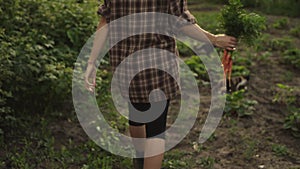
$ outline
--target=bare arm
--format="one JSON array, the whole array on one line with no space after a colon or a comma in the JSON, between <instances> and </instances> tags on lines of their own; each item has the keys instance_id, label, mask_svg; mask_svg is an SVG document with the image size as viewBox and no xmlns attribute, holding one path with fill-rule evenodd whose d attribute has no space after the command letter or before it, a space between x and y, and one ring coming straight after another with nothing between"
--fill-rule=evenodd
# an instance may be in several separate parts
<instances>
[{"instance_id":1,"label":"bare arm","mask_svg":"<svg viewBox=\"0 0 300 169\"><path fill-rule=\"evenodd\" d=\"M96 32L92 48L90 57L88 61L88 63L84 77L85 81L85 85L87 89L88 90L92 92L94 91L96 79L96 72L95 61L96 61L101 49L102 49L106 40L108 32L107 23L105 17L102 17L99 22L98 26L97 27L97 32ZM99 29L102 29L102 31L99 31ZM92 82L89 81L92 80Z\"/></svg>"},{"instance_id":2,"label":"bare arm","mask_svg":"<svg viewBox=\"0 0 300 169\"><path fill-rule=\"evenodd\" d=\"M201 28L199 25L195 24L191 24L183 27L179 30L181 31L190 37L197 40L202 41L210 40L214 46L222 48L226 48L228 50L234 50L237 44L237 39L233 37L229 36L223 34L215 35Z\"/></svg>"},{"instance_id":3,"label":"bare arm","mask_svg":"<svg viewBox=\"0 0 300 169\"><path fill-rule=\"evenodd\" d=\"M95 35L95 36L91 53L89 60L89 63L93 63L95 62L100 51L103 47L106 40L108 31L107 24L105 17L102 17L99 22L99 23L97 27L97 31ZM103 31L99 31L102 27Z\"/></svg>"}]
</instances>

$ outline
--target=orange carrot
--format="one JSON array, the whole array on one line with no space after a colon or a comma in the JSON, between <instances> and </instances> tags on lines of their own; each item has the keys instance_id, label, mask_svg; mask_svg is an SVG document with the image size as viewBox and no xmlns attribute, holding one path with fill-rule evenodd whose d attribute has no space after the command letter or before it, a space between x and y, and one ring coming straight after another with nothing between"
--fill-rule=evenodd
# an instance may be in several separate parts
<instances>
[{"instance_id":1,"label":"orange carrot","mask_svg":"<svg viewBox=\"0 0 300 169\"><path fill-rule=\"evenodd\" d=\"M224 70L224 79L225 83L227 79L229 82L231 78L232 68L232 59L230 53L230 52L225 49L223 54L222 63Z\"/></svg>"}]
</instances>

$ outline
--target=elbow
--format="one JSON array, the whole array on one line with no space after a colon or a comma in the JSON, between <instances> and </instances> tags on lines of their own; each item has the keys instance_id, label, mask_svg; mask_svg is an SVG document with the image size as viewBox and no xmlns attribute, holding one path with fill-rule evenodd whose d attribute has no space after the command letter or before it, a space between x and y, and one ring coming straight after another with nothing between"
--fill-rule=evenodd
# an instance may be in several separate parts
<instances>
[{"instance_id":1,"label":"elbow","mask_svg":"<svg viewBox=\"0 0 300 169\"><path fill-rule=\"evenodd\" d=\"M107 27L104 25L107 25L107 22L105 17L101 17L101 18L97 27L97 30L101 29L102 27ZM106 28L106 29L107 29L108 28Z\"/></svg>"}]
</instances>

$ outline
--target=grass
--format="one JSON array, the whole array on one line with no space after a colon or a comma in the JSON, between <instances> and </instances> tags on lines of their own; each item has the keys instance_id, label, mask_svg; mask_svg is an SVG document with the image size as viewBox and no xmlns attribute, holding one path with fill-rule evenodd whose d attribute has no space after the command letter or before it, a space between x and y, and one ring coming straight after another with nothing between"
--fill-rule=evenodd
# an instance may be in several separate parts
<instances>
[{"instance_id":1,"label":"grass","mask_svg":"<svg viewBox=\"0 0 300 169\"><path fill-rule=\"evenodd\" d=\"M193 158L189 158L189 156L193 155L190 152L176 149L174 149L167 152L165 154L165 159L163 163L163 167L170 169L176 169L181 168L186 169L191 168L195 166L195 164L193 160Z\"/></svg>"},{"instance_id":2,"label":"grass","mask_svg":"<svg viewBox=\"0 0 300 169\"><path fill-rule=\"evenodd\" d=\"M33 168L49 168L53 169L70 168L70 167L75 168L97 168L110 169L114 166L115 167L123 163L126 164L124 168L130 168L131 164L130 159L117 157L101 149L100 147L90 140L79 141L73 138L66 138L66 135L61 138L57 137L50 129L52 127L57 127L61 128L62 126L54 125L57 120L56 116L41 116L29 117L25 115L22 117L18 117L24 122L22 126L15 127L19 129L15 131L5 131L5 138L15 138L11 141L5 139L1 144L1 149L9 153L0 155L1 166L6 166L12 168L32 169ZM72 114L65 116L62 118L67 118L71 126L76 126L80 124L74 119L72 119L74 114Z\"/></svg>"},{"instance_id":3,"label":"grass","mask_svg":"<svg viewBox=\"0 0 300 169\"><path fill-rule=\"evenodd\" d=\"M213 169L214 165L216 162L214 158L209 156L205 157L202 157L198 160L195 162L200 165L199 166L205 169Z\"/></svg>"},{"instance_id":4,"label":"grass","mask_svg":"<svg viewBox=\"0 0 300 169\"><path fill-rule=\"evenodd\" d=\"M243 157L247 160L251 160L255 155L257 151L257 144L258 144L256 140L250 139L249 138L247 139L243 142L243 148L244 152L243 153Z\"/></svg>"}]
</instances>

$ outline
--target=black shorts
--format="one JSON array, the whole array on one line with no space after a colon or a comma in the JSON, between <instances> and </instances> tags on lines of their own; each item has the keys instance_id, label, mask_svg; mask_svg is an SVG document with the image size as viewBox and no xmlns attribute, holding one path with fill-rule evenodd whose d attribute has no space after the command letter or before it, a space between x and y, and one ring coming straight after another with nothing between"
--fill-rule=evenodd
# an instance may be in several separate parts
<instances>
[{"instance_id":1,"label":"black shorts","mask_svg":"<svg viewBox=\"0 0 300 169\"><path fill-rule=\"evenodd\" d=\"M169 100L167 100L166 105L164 110L160 115L159 117L154 120L150 122L145 123L137 122L130 120L133 116L134 118L135 113L139 113L135 111L135 109L139 111L147 111L151 106L151 104L149 103L130 103L133 105L128 104L129 106L129 124L133 126L139 126L146 125L146 132L147 138L152 137L153 137L160 134L166 130L167 115L169 106ZM154 105L161 103L159 102L155 103L152 103L152 106L156 106Z\"/></svg>"}]
</instances>

